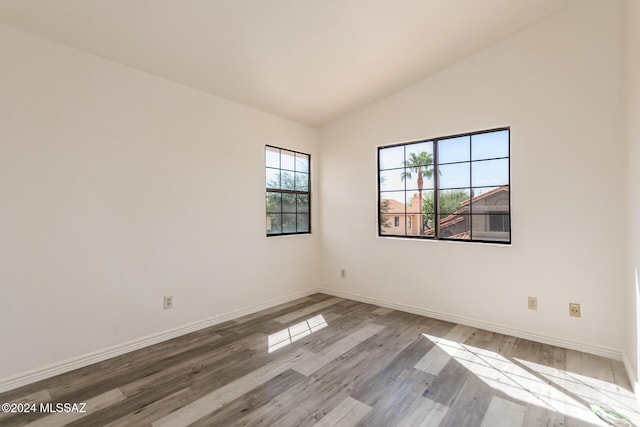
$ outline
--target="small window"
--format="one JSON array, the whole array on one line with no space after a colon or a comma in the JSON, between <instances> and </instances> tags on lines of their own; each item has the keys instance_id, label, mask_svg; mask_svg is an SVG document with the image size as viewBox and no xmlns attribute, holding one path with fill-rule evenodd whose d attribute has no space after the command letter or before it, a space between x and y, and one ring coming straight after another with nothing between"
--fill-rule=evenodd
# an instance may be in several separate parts
<instances>
[{"instance_id":1,"label":"small window","mask_svg":"<svg viewBox=\"0 0 640 427\"><path fill-rule=\"evenodd\" d=\"M510 128L502 128L382 147L378 148L379 235L467 241L511 243L510 178ZM407 229L399 228L399 216L407 218ZM393 215L395 228L388 226ZM414 228L411 219L414 215L416 219Z\"/></svg>"},{"instance_id":2,"label":"small window","mask_svg":"<svg viewBox=\"0 0 640 427\"><path fill-rule=\"evenodd\" d=\"M495 232L506 232L509 230L508 215L494 214L495 215L490 215L489 230Z\"/></svg>"},{"instance_id":3,"label":"small window","mask_svg":"<svg viewBox=\"0 0 640 427\"><path fill-rule=\"evenodd\" d=\"M270 146L266 146L265 153L266 177L266 236L298 234L307 234L311 232L310 161L310 155L290 150Z\"/></svg>"},{"instance_id":4,"label":"small window","mask_svg":"<svg viewBox=\"0 0 640 427\"><path fill-rule=\"evenodd\" d=\"M397 216L395 216L394 219L394 225L395 227L399 227L400 221L399 217Z\"/></svg>"}]
</instances>

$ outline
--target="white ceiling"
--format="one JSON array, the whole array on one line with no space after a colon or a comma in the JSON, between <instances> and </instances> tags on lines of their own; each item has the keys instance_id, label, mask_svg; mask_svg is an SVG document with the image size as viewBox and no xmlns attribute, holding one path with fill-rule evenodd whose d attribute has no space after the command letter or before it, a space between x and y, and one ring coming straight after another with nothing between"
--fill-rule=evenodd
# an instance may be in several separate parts
<instances>
[{"instance_id":1,"label":"white ceiling","mask_svg":"<svg viewBox=\"0 0 640 427\"><path fill-rule=\"evenodd\" d=\"M206 92L312 126L321 126L347 112L421 79L443 67L533 23L565 6L570 0L0 0L0 23L60 42Z\"/></svg>"}]
</instances>

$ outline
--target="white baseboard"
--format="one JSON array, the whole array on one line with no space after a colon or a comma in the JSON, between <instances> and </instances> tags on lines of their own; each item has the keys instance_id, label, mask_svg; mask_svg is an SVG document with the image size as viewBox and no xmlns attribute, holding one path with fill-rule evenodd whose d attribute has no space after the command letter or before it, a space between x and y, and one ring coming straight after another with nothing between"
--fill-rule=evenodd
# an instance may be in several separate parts
<instances>
[{"instance_id":1,"label":"white baseboard","mask_svg":"<svg viewBox=\"0 0 640 427\"><path fill-rule=\"evenodd\" d=\"M6 378L0 379L0 393L7 391L83 367L114 357L177 337L243 316L319 292L319 289L309 289L286 296L210 318L130 341L126 343L114 346L38 368Z\"/></svg>"},{"instance_id":2,"label":"white baseboard","mask_svg":"<svg viewBox=\"0 0 640 427\"><path fill-rule=\"evenodd\" d=\"M419 315L438 319L468 326L538 342L601 356L621 361L622 359L622 352L617 349L593 345L585 343L554 337L541 335L501 325L436 311L399 303L391 302L333 289L325 288L320 288L318 292L380 306Z\"/></svg>"}]
</instances>

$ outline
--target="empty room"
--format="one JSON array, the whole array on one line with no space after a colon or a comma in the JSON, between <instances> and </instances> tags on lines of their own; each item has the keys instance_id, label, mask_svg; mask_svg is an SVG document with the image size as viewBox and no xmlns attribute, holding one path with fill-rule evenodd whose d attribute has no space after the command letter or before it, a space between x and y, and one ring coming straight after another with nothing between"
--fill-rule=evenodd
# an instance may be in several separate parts
<instances>
[{"instance_id":1,"label":"empty room","mask_svg":"<svg viewBox=\"0 0 640 427\"><path fill-rule=\"evenodd\" d=\"M640 0L0 0L0 426L608 426L639 426L640 220Z\"/></svg>"}]
</instances>

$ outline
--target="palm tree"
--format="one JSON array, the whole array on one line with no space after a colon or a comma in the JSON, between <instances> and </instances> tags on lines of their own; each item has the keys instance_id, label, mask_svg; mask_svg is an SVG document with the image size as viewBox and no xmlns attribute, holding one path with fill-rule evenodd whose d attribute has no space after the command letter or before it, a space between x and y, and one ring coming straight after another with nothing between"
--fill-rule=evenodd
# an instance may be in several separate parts
<instances>
[{"instance_id":1,"label":"palm tree","mask_svg":"<svg viewBox=\"0 0 640 427\"><path fill-rule=\"evenodd\" d=\"M412 179L412 173L417 173L417 185L419 193L419 212L422 211L423 202L422 198L423 180L423 176L430 180L433 175L433 169L429 167L433 164L433 158L432 154L423 151L418 154L411 153L408 160L404 161L404 165L407 169L401 174L401 180ZM422 224L422 219L420 216L420 227L419 231L420 235L424 234L424 224Z\"/></svg>"}]
</instances>

